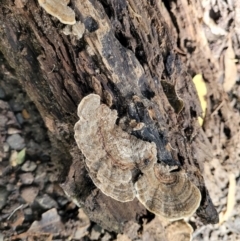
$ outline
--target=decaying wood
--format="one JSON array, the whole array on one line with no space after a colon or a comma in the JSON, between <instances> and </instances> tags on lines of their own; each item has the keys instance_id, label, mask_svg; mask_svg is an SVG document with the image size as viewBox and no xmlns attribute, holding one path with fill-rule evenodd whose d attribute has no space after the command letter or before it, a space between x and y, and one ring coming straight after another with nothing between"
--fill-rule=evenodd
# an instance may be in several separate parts
<instances>
[{"instance_id":1,"label":"decaying wood","mask_svg":"<svg viewBox=\"0 0 240 241\"><path fill-rule=\"evenodd\" d=\"M177 165L186 172L189 178L200 190L202 198L197 214L204 223L214 223L218 222L218 216L205 186L202 174L202 167L204 162L211 159L209 143L204 133L198 124L197 117L201 115L201 110L194 86L179 55L175 37L170 34L166 10L160 1L134 0L124 1L110 0L106 1L72 0L70 6L76 14L76 20L82 22L85 26L85 31L82 38L78 39L75 35L65 35L63 30L66 26L50 15L41 8L36 0L26 1L10 1L4 0L0 7L0 49L15 72L20 82L38 108L51 134L51 140L60 153L66 152L62 157L58 157L59 176L65 181L63 186L68 194L80 205L82 205L91 219L107 229L119 232L124 230L124 225L129 221L138 222L147 211L135 198L132 202L122 203L114 200L100 192L93 184L87 173L83 162L84 158L77 146L73 137L73 126L77 120L77 106L83 97L91 93L99 94L102 102L117 110L119 119L118 125L126 131L130 131L127 124L131 120L144 123L144 127L129 133L144 141L153 142L157 145L157 156L159 161L168 165ZM217 67L203 64L209 76L214 75ZM72 161L68 156L70 152Z\"/></svg>"}]
</instances>

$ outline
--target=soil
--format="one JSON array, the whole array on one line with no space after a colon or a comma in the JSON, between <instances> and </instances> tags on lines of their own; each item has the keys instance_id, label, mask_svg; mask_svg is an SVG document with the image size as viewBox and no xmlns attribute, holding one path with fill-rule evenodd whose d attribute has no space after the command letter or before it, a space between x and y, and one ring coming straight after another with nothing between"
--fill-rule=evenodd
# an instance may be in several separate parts
<instances>
[{"instance_id":1,"label":"soil","mask_svg":"<svg viewBox=\"0 0 240 241\"><path fill-rule=\"evenodd\" d=\"M139 225L129 223L129 230L125 230L124 234L117 234L103 229L98 225L90 221L81 208L77 207L65 194L59 184L52 178L55 168L51 162L52 149L50 143L47 130L36 108L19 84L14 72L5 61L4 57L0 55L0 131L1 135L0 146L0 240L125 240L157 240L150 230L158 226L157 219L149 212ZM234 16L234 10L231 1L208 1L212 19L214 19L215 25L205 19L205 33L211 50L216 56L215 63L222 66L222 76L235 80L222 84L227 93L221 96L218 103L213 103L210 96L214 94L214 88L208 96L209 115L205 119L203 128L213 147L213 156L212 160L204 164L204 178L211 197L220 217L220 224L210 225L204 225L194 216L188 220L194 229L193 240L240 240L240 96L240 66L239 62L240 54L240 24ZM182 59L187 63L193 60L194 55L187 55ZM229 22L234 22L235 30L229 28ZM227 61L227 56L234 56L234 61Z\"/></svg>"}]
</instances>

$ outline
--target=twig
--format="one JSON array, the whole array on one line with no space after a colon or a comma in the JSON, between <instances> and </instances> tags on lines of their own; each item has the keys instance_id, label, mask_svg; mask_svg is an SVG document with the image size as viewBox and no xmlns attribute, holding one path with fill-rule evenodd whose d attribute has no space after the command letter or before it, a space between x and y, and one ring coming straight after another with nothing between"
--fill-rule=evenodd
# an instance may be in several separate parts
<instances>
[{"instance_id":1,"label":"twig","mask_svg":"<svg viewBox=\"0 0 240 241\"><path fill-rule=\"evenodd\" d=\"M24 206L27 206L29 204L25 205L21 204L21 205L12 211L12 212L7 219L8 221L13 215L13 214Z\"/></svg>"},{"instance_id":2,"label":"twig","mask_svg":"<svg viewBox=\"0 0 240 241\"><path fill-rule=\"evenodd\" d=\"M212 111L211 117L216 114L217 111L223 106L224 102L223 100L213 112Z\"/></svg>"}]
</instances>

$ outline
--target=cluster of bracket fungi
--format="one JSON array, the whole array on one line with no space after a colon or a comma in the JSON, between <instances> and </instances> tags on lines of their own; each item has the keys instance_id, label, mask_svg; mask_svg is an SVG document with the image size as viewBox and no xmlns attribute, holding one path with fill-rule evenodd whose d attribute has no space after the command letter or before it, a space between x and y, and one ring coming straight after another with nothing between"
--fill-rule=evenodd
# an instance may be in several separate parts
<instances>
[{"instance_id":1,"label":"cluster of bracket fungi","mask_svg":"<svg viewBox=\"0 0 240 241\"><path fill-rule=\"evenodd\" d=\"M187 177L186 173L175 166L168 166L157 162L157 149L155 143L141 140L129 134L116 124L117 114L117 110L112 110L106 105L100 103L100 96L94 94L90 94L82 99L78 107L78 115L80 119L75 125L74 129L75 133L75 139L79 148L86 158L85 162L90 176L96 186L106 195L121 202L127 202L132 200L136 197L151 212L170 221L178 220L192 216L199 206L201 199L201 195L199 190Z\"/></svg>"}]
</instances>

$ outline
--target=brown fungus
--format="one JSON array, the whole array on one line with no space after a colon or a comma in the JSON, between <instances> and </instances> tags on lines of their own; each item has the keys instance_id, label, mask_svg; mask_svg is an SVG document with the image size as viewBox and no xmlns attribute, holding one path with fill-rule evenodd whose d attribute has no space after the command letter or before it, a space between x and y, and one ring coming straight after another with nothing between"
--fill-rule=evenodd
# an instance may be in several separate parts
<instances>
[{"instance_id":1,"label":"brown fungus","mask_svg":"<svg viewBox=\"0 0 240 241\"><path fill-rule=\"evenodd\" d=\"M115 124L117 117L117 110L112 110L107 106L103 104L100 104L100 97L94 93L84 97L78 107L78 115L80 119L75 125L74 129L75 133L75 139L80 149L86 158L86 163L90 176L97 187L105 194L119 201L124 202L133 200L136 194L132 179L132 171L137 168L144 170L151 168L156 161L156 144L143 141L123 131L120 127Z\"/></svg>"},{"instance_id":2,"label":"brown fungus","mask_svg":"<svg viewBox=\"0 0 240 241\"><path fill-rule=\"evenodd\" d=\"M150 211L167 219L172 221L181 219L192 216L193 214L199 206L201 199L201 195L199 189L187 178L185 173L177 171L171 172L173 170L177 168L175 167L164 166L159 164L155 164L154 167L146 171L139 179L135 184L135 187L137 192L137 196L141 203Z\"/></svg>"},{"instance_id":3,"label":"brown fungus","mask_svg":"<svg viewBox=\"0 0 240 241\"><path fill-rule=\"evenodd\" d=\"M69 7L67 5L69 1L65 0L38 0L40 6L49 14L59 19L59 21L65 24L67 24L72 25L76 23L75 16L75 12Z\"/></svg>"},{"instance_id":4,"label":"brown fungus","mask_svg":"<svg viewBox=\"0 0 240 241\"><path fill-rule=\"evenodd\" d=\"M90 176L97 187L105 194L119 201L124 202L131 201L136 196L145 207L150 211L170 221L177 220L193 215L200 203L201 195L197 187L188 179L186 174L182 171L177 170L177 167L164 166L158 163L156 158L157 152L155 143L150 143L139 139L122 130L120 126L116 125L117 114L117 110L112 110L106 105L100 103L100 96L95 94L90 94L82 99L78 107L78 115L80 119L75 125L74 129L75 133L75 139L79 148L86 158L85 162ZM134 185L133 174L137 169L142 173Z\"/></svg>"}]
</instances>

